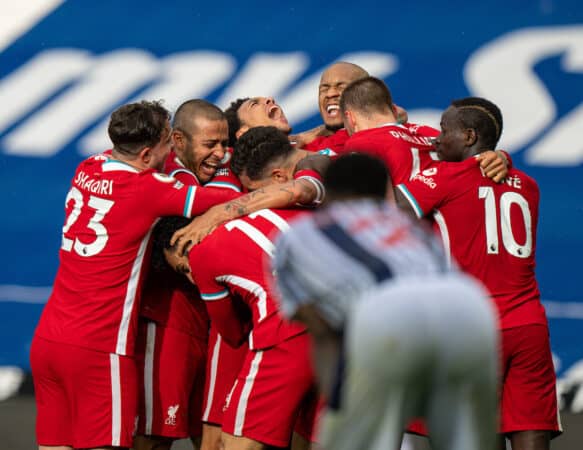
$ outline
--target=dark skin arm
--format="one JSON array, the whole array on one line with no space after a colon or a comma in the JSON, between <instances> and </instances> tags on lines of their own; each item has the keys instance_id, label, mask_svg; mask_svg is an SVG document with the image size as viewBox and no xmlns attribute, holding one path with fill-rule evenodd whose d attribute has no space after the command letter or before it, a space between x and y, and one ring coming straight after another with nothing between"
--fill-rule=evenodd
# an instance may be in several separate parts
<instances>
[{"instance_id":1,"label":"dark skin arm","mask_svg":"<svg viewBox=\"0 0 583 450\"><path fill-rule=\"evenodd\" d=\"M415 211L410 203L404 195L399 189L394 189L394 193L395 201L398 207L409 215L410 215L413 220L418 220L418 218Z\"/></svg>"}]
</instances>

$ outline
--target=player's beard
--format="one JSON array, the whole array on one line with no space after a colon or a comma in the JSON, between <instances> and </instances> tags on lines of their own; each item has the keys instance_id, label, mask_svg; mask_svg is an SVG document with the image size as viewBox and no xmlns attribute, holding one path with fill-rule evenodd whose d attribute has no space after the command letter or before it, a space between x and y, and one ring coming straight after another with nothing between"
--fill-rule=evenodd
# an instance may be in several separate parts
<instances>
[{"instance_id":1,"label":"player's beard","mask_svg":"<svg viewBox=\"0 0 583 450\"><path fill-rule=\"evenodd\" d=\"M192 141L187 141L186 146L181 155L180 159L187 169L193 173L198 177L197 171L196 162L193 156L194 154Z\"/></svg>"}]
</instances>

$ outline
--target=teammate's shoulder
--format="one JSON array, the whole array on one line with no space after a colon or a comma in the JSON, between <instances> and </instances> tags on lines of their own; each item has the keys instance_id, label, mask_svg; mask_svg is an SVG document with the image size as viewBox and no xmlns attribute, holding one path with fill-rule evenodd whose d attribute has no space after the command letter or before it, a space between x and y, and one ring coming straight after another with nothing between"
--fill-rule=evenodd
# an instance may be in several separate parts
<instances>
[{"instance_id":1,"label":"teammate's shoulder","mask_svg":"<svg viewBox=\"0 0 583 450\"><path fill-rule=\"evenodd\" d=\"M159 185L167 185L171 186L176 189L182 189L186 185L174 177L164 173L162 173L154 169L147 169L142 171L138 173L139 179L138 177L139 182L150 184Z\"/></svg>"},{"instance_id":2,"label":"teammate's shoulder","mask_svg":"<svg viewBox=\"0 0 583 450\"><path fill-rule=\"evenodd\" d=\"M412 134L418 136L434 138L440 135L440 131L430 126L426 125L419 124L407 122L402 125Z\"/></svg>"}]
</instances>

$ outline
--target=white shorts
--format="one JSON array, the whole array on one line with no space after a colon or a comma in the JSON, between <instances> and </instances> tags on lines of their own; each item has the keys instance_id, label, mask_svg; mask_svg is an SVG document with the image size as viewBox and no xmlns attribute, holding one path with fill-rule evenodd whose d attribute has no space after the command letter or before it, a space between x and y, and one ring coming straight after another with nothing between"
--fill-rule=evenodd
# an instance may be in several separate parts
<instances>
[{"instance_id":1,"label":"white shorts","mask_svg":"<svg viewBox=\"0 0 583 450\"><path fill-rule=\"evenodd\" d=\"M498 339L496 312L487 295L478 284L468 277L454 274L420 278L403 278L386 282L357 301L349 316L345 338L345 353L347 371L341 391L339 410L326 413L320 438L323 447L337 450L398 448L405 425L409 419L419 416L427 418L433 449L470 450L493 448L496 430Z\"/></svg>"}]
</instances>

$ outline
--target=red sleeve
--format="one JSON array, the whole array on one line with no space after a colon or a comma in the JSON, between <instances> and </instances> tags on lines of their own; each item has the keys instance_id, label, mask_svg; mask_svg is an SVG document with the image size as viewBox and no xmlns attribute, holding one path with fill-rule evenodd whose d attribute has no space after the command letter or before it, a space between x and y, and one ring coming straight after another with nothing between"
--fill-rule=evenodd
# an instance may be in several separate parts
<instances>
[{"instance_id":1,"label":"red sleeve","mask_svg":"<svg viewBox=\"0 0 583 450\"><path fill-rule=\"evenodd\" d=\"M413 135L418 136L434 138L440 135L440 131L430 126L411 123L407 123L403 124Z\"/></svg>"},{"instance_id":2,"label":"red sleeve","mask_svg":"<svg viewBox=\"0 0 583 450\"><path fill-rule=\"evenodd\" d=\"M201 297L205 302L210 319L221 336L226 340L229 345L236 347L242 344L248 334L245 322L241 320L234 305L232 297L226 286L218 281L217 277L221 275L220 270L223 264L223 255L220 250L224 246L218 247L216 236L212 234L200 244L193 247L189 254L189 261L193 278L199 290Z\"/></svg>"},{"instance_id":3,"label":"red sleeve","mask_svg":"<svg viewBox=\"0 0 583 450\"><path fill-rule=\"evenodd\" d=\"M503 150L499 150L506 158L508 163L507 168L509 170L513 167L513 163L512 159L510 155L507 151Z\"/></svg>"},{"instance_id":4,"label":"red sleeve","mask_svg":"<svg viewBox=\"0 0 583 450\"><path fill-rule=\"evenodd\" d=\"M192 208L190 216L194 216L199 215L207 211L210 207L230 201L244 194L230 190L210 187L197 187L192 202Z\"/></svg>"},{"instance_id":5,"label":"red sleeve","mask_svg":"<svg viewBox=\"0 0 583 450\"><path fill-rule=\"evenodd\" d=\"M441 163L425 170L418 174L411 180L396 186L405 197L416 214L420 218L429 214L441 204L447 197L450 189L451 175L447 173L447 163Z\"/></svg>"},{"instance_id":6,"label":"red sleeve","mask_svg":"<svg viewBox=\"0 0 583 450\"><path fill-rule=\"evenodd\" d=\"M313 151L317 151L329 149L336 153L342 153L344 148L345 144L349 137L347 131L344 129L336 131L333 135L327 136L319 136L309 143L304 145L303 148L304 150Z\"/></svg>"},{"instance_id":7,"label":"red sleeve","mask_svg":"<svg viewBox=\"0 0 583 450\"><path fill-rule=\"evenodd\" d=\"M199 186L200 184L198 180L194 174L186 169L179 169L170 173L169 175L175 178L181 182L187 185Z\"/></svg>"},{"instance_id":8,"label":"red sleeve","mask_svg":"<svg viewBox=\"0 0 583 450\"><path fill-rule=\"evenodd\" d=\"M164 216L183 215L186 217L192 217L193 201L198 188L195 186L188 186L177 180L173 177L153 171L145 171L140 173L139 186L143 198L144 212L150 211L156 217Z\"/></svg>"}]
</instances>

